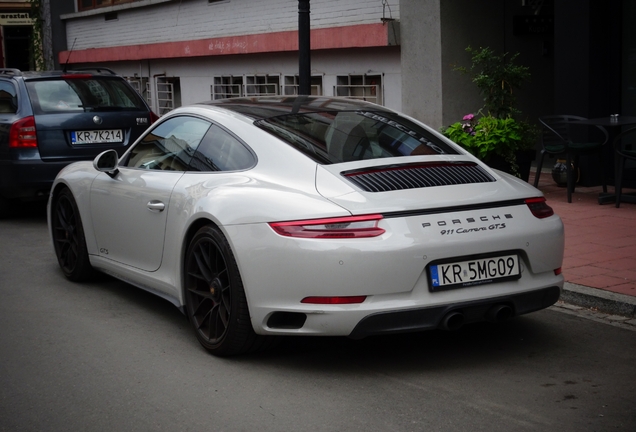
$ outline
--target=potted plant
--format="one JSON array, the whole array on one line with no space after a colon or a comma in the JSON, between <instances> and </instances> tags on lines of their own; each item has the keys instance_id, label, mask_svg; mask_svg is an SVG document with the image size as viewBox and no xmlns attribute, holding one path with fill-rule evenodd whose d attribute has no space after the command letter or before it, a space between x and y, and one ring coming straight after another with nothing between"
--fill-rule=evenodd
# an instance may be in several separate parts
<instances>
[{"instance_id":1,"label":"potted plant","mask_svg":"<svg viewBox=\"0 0 636 432\"><path fill-rule=\"evenodd\" d=\"M529 176L530 165L536 154L535 145L539 129L525 120L519 120L520 111L515 108L516 98L515 92L530 75L528 67L514 64L518 53L508 57L507 53L498 56L490 47L473 49L469 46L466 50L473 55L471 68L455 67L454 70L471 75L473 81L479 89L484 101L484 107L475 114L467 114L462 120L443 129L442 133L494 168L502 170L522 178L527 181Z\"/></svg>"}]
</instances>

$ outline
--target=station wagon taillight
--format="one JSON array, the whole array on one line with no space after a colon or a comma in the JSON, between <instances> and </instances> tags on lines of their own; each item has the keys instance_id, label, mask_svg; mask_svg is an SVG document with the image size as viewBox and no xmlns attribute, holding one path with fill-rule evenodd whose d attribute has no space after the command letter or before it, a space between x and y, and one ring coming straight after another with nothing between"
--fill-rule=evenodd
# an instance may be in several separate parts
<instances>
[{"instance_id":1,"label":"station wagon taillight","mask_svg":"<svg viewBox=\"0 0 636 432\"><path fill-rule=\"evenodd\" d=\"M14 148L32 148L37 147L37 140L34 116L28 116L13 123L10 130L9 141L9 147Z\"/></svg>"}]
</instances>

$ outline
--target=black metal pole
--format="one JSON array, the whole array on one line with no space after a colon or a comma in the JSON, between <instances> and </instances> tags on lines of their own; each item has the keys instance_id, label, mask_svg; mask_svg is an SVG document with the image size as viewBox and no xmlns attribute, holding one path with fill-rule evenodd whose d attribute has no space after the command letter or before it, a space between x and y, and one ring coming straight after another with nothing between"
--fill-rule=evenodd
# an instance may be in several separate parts
<instances>
[{"instance_id":1,"label":"black metal pole","mask_svg":"<svg viewBox=\"0 0 636 432\"><path fill-rule=\"evenodd\" d=\"M310 95L311 91L311 72L310 49L310 0L299 0L299 4L298 8L299 18L298 30L299 38L299 95Z\"/></svg>"}]
</instances>

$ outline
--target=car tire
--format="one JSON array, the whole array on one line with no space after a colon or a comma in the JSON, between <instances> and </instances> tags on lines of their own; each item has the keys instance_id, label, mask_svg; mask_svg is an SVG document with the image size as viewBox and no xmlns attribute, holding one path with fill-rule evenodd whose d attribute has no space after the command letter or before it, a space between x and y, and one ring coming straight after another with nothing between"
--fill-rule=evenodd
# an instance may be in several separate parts
<instances>
[{"instance_id":1,"label":"car tire","mask_svg":"<svg viewBox=\"0 0 636 432\"><path fill-rule=\"evenodd\" d=\"M78 282L90 279L94 272L89 260L84 231L79 211L75 200L69 188L63 188L54 198L51 209L51 226L53 243L58 262L65 276L70 280Z\"/></svg>"},{"instance_id":2,"label":"car tire","mask_svg":"<svg viewBox=\"0 0 636 432\"><path fill-rule=\"evenodd\" d=\"M188 246L185 258L185 289L186 313L194 329L197 338L203 347L211 353L220 356L229 356L257 350L265 347L272 338L255 334L251 324L248 306L238 267L227 239L219 229L213 226L203 226L194 236Z\"/></svg>"}]
</instances>

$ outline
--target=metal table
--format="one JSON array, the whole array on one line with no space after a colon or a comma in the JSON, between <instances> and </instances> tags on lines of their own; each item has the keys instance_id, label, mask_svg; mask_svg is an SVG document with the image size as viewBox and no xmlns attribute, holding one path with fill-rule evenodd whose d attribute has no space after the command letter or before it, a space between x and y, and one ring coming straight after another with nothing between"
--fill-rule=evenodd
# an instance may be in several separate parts
<instances>
[{"instance_id":1,"label":"metal table","mask_svg":"<svg viewBox=\"0 0 636 432\"><path fill-rule=\"evenodd\" d=\"M608 129L609 138L608 143L612 148L612 152L614 151L613 146L613 142L615 137L620 130L619 127L626 126L636 125L636 116L619 116L614 118L607 116L604 117L573 121L572 125L578 124L583 125L593 125L602 126ZM616 201L616 193L600 193L598 199L598 204L615 203ZM621 198L621 202L636 203L636 195L632 194L622 194ZM614 157L614 172L617 172L617 159Z\"/></svg>"}]
</instances>

